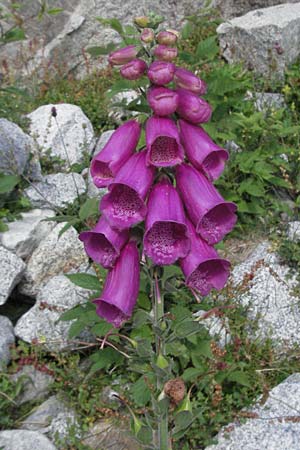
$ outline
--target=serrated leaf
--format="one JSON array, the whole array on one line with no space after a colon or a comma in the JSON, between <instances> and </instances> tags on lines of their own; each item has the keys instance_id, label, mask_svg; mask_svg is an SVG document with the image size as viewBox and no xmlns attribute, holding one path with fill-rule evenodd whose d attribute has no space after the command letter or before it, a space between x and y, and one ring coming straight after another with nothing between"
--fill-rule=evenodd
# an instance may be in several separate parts
<instances>
[{"instance_id":1,"label":"serrated leaf","mask_svg":"<svg viewBox=\"0 0 300 450\"><path fill-rule=\"evenodd\" d=\"M96 276L90 274L82 273L77 273L75 274L65 274L66 277L74 284L82 288L92 290L98 291L102 288L100 282Z\"/></svg>"},{"instance_id":2,"label":"serrated leaf","mask_svg":"<svg viewBox=\"0 0 300 450\"><path fill-rule=\"evenodd\" d=\"M85 202L81 207L79 211L79 216L82 221L92 216L99 214L99 199L95 198L88 198Z\"/></svg>"},{"instance_id":3,"label":"serrated leaf","mask_svg":"<svg viewBox=\"0 0 300 450\"><path fill-rule=\"evenodd\" d=\"M248 375L244 372L240 371L234 371L229 374L227 378L230 381L235 382L247 387L251 387L251 382Z\"/></svg>"},{"instance_id":4,"label":"serrated leaf","mask_svg":"<svg viewBox=\"0 0 300 450\"><path fill-rule=\"evenodd\" d=\"M8 175L0 174L0 194L2 194L7 193L12 191L20 181L20 177L16 175Z\"/></svg>"},{"instance_id":5,"label":"serrated leaf","mask_svg":"<svg viewBox=\"0 0 300 450\"><path fill-rule=\"evenodd\" d=\"M189 319L185 320L184 320L177 324L174 328L174 333L180 338L185 338L189 336L198 332L200 327L198 323Z\"/></svg>"},{"instance_id":6,"label":"serrated leaf","mask_svg":"<svg viewBox=\"0 0 300 450\"><path fill-rule=\"evenodd\" d=\"M105 55L107 55L113 51L116 47L117 46L113 43L110 43L106 46L95 46L87 48L86 51L93 57L97 57Z\"/></svg>"},{"instance_id":7,"label":"serrated leaf","mask_svg":"<svg viewBox=\"0 0 300 450\"><path fill-rule=\"evenodd\" d=\"M81 305L79 305L67 311L62 314L59 319L61 321L68 321L72 320L77 319L84 315L86 311L84 307Z\"/></svg>"},{"instance_id":8,"label":"serrated leaf","mask_svg":"<svg viewBox=\"0 0 300 450\"><path fill-rule=\"evenodd\" d=\"M87 325L83 322L79 320L78 320L73 323L72 323L68 333L68 337L71 339L78 336L84 329L86 326Z\"/></svg>"},{"instance_id":9,"label":"serrated leaf","mask_svg":"<svg viewBox=\"0 0 300 450\"><path fill-rule=\"evenodd\" d=\"M265 190L263 184L257 180L251 178L242 181L238 190L239 194L246 193L256 197L263 197L265 194Z\"/></svg>"},{"instance_id":10,"label":"serrated leaf","mask_svg":"<svg viewBox=\"0 0 300 450\"><path fill-rule=\"evenodd\" d=\"M219 48L216 41L216 36L210 36L204 40L200 41L197 47L196 53L196 57L206 61L208 60L212 60L219 52Z\"/></svg>"},{"instance_id":11,"label":"serrated leaf","mask_svg":"<svg viewBox=\"0 0 300 450\"><path fill-rule=\"evenodd\" d=\"M118 352L111 347L107 347L102 350L100 350L96 353L95 353L90 357L91 359L94 363L92 366L90 370L90 374L92 374L101 369L108 368L113 364L120 363L124 357Z\"/></svg>"},{"instance_id":12,"label":"serrated leaf","mask_svg":"<svg viewBox=\"0 0 300 450\"><path fill-rule=\"evenodd\" d=\"M151 393L145 381L144 376L142 376L133 384L131 388L131 392L133 399L137 406L146 406L149 401L150 401L151 397Z\"/></svg>"},{"instance_id":13,"label":"serrated leaf","mask_svg":"<svg viewBox=\"0 0 300 450\"><path fill-rule=\"evenodd\" d=\"M120 21L119 20L115 18L111 19L102 18L100 17L96 17L96 20L100 22L101 24L110 26L110 27L116 31L123 37L124 31Z\"/></svg>"},{"instance_id":14,"label":"serrated leaf","mask_svg":"<svg viewBox=\"0 0 300 450\"><path fill-rule=\"evenodd\" d=\"M101 321L101 323L98 323L91 328L91 332L97 336L103 336L106 334L113 328L111 324L110 324L105 321Z\"/></svg>"},{"instance_id":15,"label":"serrated leaf","mask_svg":"<svg viewBox=\"0 0 300 450\"><path fill-rule=\"evenodd\" d=\"M189 367L183 372L182 379L186 382L194 380L194 379L203 374L203 368L199 368Z\"/></svg>"},{"instance_id":16,"label":"serrated leaf","mask_svg":"<svg viewBox=\"0 0 300 450\"><path fill-rule=\"evenodd\" d=\"M180 411L179 413L175 415L174 420L174 422L175 426L173 430L173 434L175 434L181 431L181 430L185 430L190 426L193 421L193 415L189 412L191 411Z\"/></svg>"}]
</instances>

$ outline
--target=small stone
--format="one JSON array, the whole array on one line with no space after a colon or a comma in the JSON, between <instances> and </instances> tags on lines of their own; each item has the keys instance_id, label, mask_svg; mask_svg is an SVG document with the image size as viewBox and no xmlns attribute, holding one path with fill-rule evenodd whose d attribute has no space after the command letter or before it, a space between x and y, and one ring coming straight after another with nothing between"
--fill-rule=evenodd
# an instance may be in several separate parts
<instances>
[{"instance_id":1,"label":"small stone","mask_svg":"<svg viewBox=\"0 0 300 450\"><path fill-rule=\"evenodd\" d=\"M300 374L296 373L274 388L269 392L269 396L266 402L262 405L258 404L248 412L253 418L249 419L244 423L233 423L223 429L217 436L218 444L206 447L206 450L272 450L299 450L300 432L299 414L300 406Z\"/></svg>"},{"instance_id":2,"label":"small stone","mask_svg":"<svg viewBox=\"0 0 300 450\"><path fill-rule=\"evenodd\" d=\"M50 351L58 351L64 349L70 349L74 348L74 343L68 341L68 334L73 321L60 321L60 318L63 313L81 303L86 303L91 295L91 291L80 288L74 284L64 276L60 275L50 279L46 285L41 288L34 306L19 319L15 327L15 334L24 341L30 343L33 341L44 345L45 348Z\"/></svg>"},{"instance_id":3,"label":"small stone","mask_svg":"<svg viewBox=\"0 0 300 450\"><path fill-rule=\"evenodd\" d=\"M288 239L294 242L299 242L300 240L300 221L293 221L292 223L291 221L288 225L287 235Z\"/></svg>"},{"instance_id":4,"label":"small stone","mask_svg":"<svg viewBox=\"0 0 300 450\"><path fill-rule=\"evenodd\" d=\"M74 410L70 408L56 396L52 396L35 409L33 413L28 416L20 425L20 428L32 431L38 431L41 433L45 434L54 439L57 435L61 440L67 437L71 428L79 428Z\"/></svg>"},{"instance_id":5,"label":"small stone","mask_svg":"<svg viewBox=\"0 0 300 450\"><path fill-rule=\"evenodd\" d=\"M98 420L89 431L86 436L81 442L93 450L140 450L140 446L133 437L130 437L129 425L125 426L119 425L118 427L108 420Z\"/></svg>"},{"instance_id":6,"label":"small stone","mask_svg":"<svg viewBox=\"0 0 300 450\"><path fill-rule=\"evenodd\" d=\"M259 112L268 111L273 109L278 110L276 109L284 108L286 105L284 99L284 95L276 93L263 93L255 92L253 98L254 96L254 103L256 108Z\"/></svg>"},{"instance_id":7,"label":"small stone","mask_svg":"<svg viewBox=\"0 0 300 450\"><path fill-rule=\"evenodd\" d=\"M39 288L47 282L50 278L63 273L78 271L82 265L88 265L88 258L84 250L84 246L78 238L78 232L72 227L60 235L61 230L65 227L65 223L60 223L54 227L47 237L42 240L39 245L34 251L28 261L23 280L18 289L22 294L34 297L38 294Z\"/></svg>"},{"instance_id":8,"label":"small stone","mask_svg":"<svg viewBox=\"0 0 300 450\"><path fill-rule=\"evenodd\" d=\"M16 253L19 257L24 259L30 255L40 242L52 229L55 225L55 221L45 221L46 218L55 216L54 211L47 209L42 210L40 209L35 209L28 212L22 213L22 219L13 222L7 223L9 230L3 233L0 233L0 243L6 248Z\"/></svg>"},{"instance_id":9,"label":"small stone","mask_svg":"<svg viewBox=\"0 0 300 450\"><path fill-rule=\"evenodd\" d=\"M48 392L49 392L50 386L54 381L54 378L49 374L41 371L30 365L26 365L19 371L11 376L11 379L16 383L21 377L23 378L22 385L23 388L21 394L17 397L16 401L19 406L27 402L32 401L38 401L44 399Z\"/></svg>"},{"instance_id":10,"label":"small stone","mask_svg":"<svg viewBox=\"0 0 300 450\"><path fill-rule=\"evenodd\" d=\"M86 153L91 154L95 144L93 127L90 121L78 106L70 104L63 104L51 105L43 105L28 115L31 122L30 129L30 133L37 141L41 149L42 154L47 155L47 151L50 151L50 156L59 158L64 161L63 167L67 168L73 164L82 162ZM58 116L54 117L51 112L54 105Z\"/></svg>"},{"instance_id":11,"label":"small stone","mask_svg":"<svg viewBox=\"0 0 300 450\"><path fill-rule=\"evenodd\" d=\"M229 324L227 318L222 319L215 315L211 315L207 317L207 311L203 310L199 310L193 315L199 319L197 321L207 329L210 336L218 341L219 345L223 348L229 343L231 339L229 330L230 330Z\"/></svg>"},{"instance_id":12,"label":"small stone","mask_svg":"<svg viewBox=\"0 0 300 450\"><path fill-rule=\"evenodd\" d=\"M257 73L282 79L284 75L285 68L299 57L300 53L300 3L288 3L249 12L243 16L232 19L220 25L217 30L220 40L220 46L223 51L223 56L229 63L242 62L249 68L253 69Z\"/></svg>"},{"instance_id":13,"label":"small stone","mask_svg":"<svg viewBox=\"0 0 300 450\"><path fill-rule=\"evenodd\" d=\"M6 365L10 360L10 345L12 345L15 341L14 329L12 324L10 320L6 317L4 316L0 316L0 372L2 367Z\"/></svg>"},{"instance_id":14,"label":"small stone","mask_svg":"<svg viewBox=\"0 0 300 450\"><path fill-rule=\"evenodd\" d=\"M65 208L69 205L72 205L79 195L81 195L86 192L86 185L84 180L80 174L76 173L58 173L56 174L51 174L44 177L43 181L37 182L25 189L24 193L29 199L32 205L36 207L47 208Z\"/></svg>"},{"instance_id":15,"label":"small stone","mask_svg":"<svg viewBox=\"0 0 300 450\"><path fill-rule=\"evenodd\" d=\"M8 298L14 287L18 284L22 277L26 267L24 263L20 258L10 251L1 246L0 247L0 262L1 260L0 269L0 283L1 287L0 294L0 305L4 304Z\"/></svg>"},{"instance_id":16,"label":"small stone","mask_svg":"<svg viewBox=\"0 0 300 450\"><path fill-rule=\"evenodd\" d=\"M7 174L17 174L21 175L33 169L30 165L30 156L35 153L35 144L33 139L25 133L23 131L20 127L4 118L0 118L0 172Z\"/></svg>"},{"instance_id":17,"label":"small stone","mask_svg":"<svg viewBox=\"0 0 300 450\"><path fill-rule=\"evenodd\" d=\"M56 450L56 448L47 437L38 432L23 430L8 430L0 432L0 447L4 450Z\"/></svg>"}]
</instances>

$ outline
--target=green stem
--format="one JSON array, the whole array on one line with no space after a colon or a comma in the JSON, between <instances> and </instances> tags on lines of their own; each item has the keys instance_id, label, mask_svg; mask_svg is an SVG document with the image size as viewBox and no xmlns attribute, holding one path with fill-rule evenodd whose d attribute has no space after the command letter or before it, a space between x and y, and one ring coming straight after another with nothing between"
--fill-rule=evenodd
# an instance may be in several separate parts
<instances>
[{"instance_id":1,"label":"green stem","mask_svg":"<svg viewBox=\"0 0 300 450\"><path fill-rule=\"evenodd\" d=\"M154 284L153 288L154 296L154 328L156 351L156 359L160 355L164 357L165 355L165 345L164 340L161 335L156 332L157 328L162 329L164 313L164 298L160 288L160 283L158 277L157 271L154 269ZM168 426L168 404L160 414L158 418L158 438L159 450L171 450L169 439ZM157 374L157 387L160 392L163 390L164 384L164 380Z\"/></svg>"}]
</instances>

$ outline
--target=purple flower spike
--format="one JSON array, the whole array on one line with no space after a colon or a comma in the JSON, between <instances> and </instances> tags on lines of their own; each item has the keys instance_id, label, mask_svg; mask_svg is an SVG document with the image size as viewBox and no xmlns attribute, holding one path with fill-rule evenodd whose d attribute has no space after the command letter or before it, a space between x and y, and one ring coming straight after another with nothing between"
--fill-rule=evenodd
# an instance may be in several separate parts
<instances>
[{"instance_id":1,"label":"purple flower spike","mask_svg":"<svg viewBox=\"0 0 300 450\"><path fill-rule=\"evenodd\" d=\"M172 81L175 71L175 66L174 64L170 62L158 61L154 61L150 66L147 73L148 77L153 84L161 85L165 85Z\"/></svg>"},{"instance_id":2,"label":"purple flower spike","mask_svg":"<svg viewBox=\"0 0 300 450\"><path fill-rule=\"evenodd\" d=\"M155 57L160 60L170 62L177 58L178 51L176 47L171 47L164 45L159 45L155 47L154 52Z\"/></svg>"},{"instance_id":3,"label":"purple flower spike","mask_svg":"<svg viewBox=\"0 0 300 450\"><path fill-rule=\"evenodd\" d=\"M204 175L192 167L186 164L182 164L176 168L176 178L177 186L190 218L196 228L196 232L200 234L202 238L212 245L222 240L226 234L230 232L236 223L237 218L235 214L237 208L235 204L231 202L226 202L211 183L207 179Z\"/></svg>"},{"instance_id":4,"label":"purple flower spike","mask_svg":"<svg viewBox=\"0 0 300 450\"><path fill-rule=\"evenodd\" d=\"M110 184L108 193L101 200L100 208L107 219L111 227L118 229L126 229L144 220L147 210L144 201L153 182L155 169L152 167L146 167L146 150L133 155L120 170L116 176L114 182Z\"/></svg>"},{"instance_id":5,"label":"purple flower spike","mask_svg":"<svg viewBox=\"0 0 300 450\"><path fill-rule=\"evenodd\" d=\"M137 300L139 289L140 272L139 269L139 255L136 243L131 240L123 249L113 269L111 269L107 275L103 291L100 298L93 300L97 306L96 313L112 324L115 327L120 327L131 315Z\"/></svg>"},{"instance_id":6,"label":"purple flower spike","mask_svg":"<svg viewBox=\"0 0 300 450\"><path fill-rule=\"evenodd\" d=\"M190 248L190 240L188 236L184 210L179 195L176 190L171 184L168 178L164 178L154 186L149 196L148 205L148 210L145 227L146 231L144 239L144 251L153 261L156 265L166 265L173 264L178 258L186 256Z\"/></svg>"},{"instance_id":7,"label":"purple flower spike","mask_svg":"<svg viewBox=\"0 0 300 450\"><path fill-rule=\"evenodd\" d=\"M228 152L216 145L202 128L191 124L183 120L179 120L180 128L180 136L187 156L194 167L204 171L210 180L216 180L224 170L225 163L228 158Z\"/></svg>"},{"instance_id":8,"label":"purple flower spike","mask_svg":"<svg viewBox=\"0 0 300 450\"><path fill-rule=\"evenodd\" d=\"M174 82L175 80L176 87L185 89L199 95L204 95L207 91L207 86L205 82L199 78L193 73L190 71L186 69L177 67L175 71L174 78Z\"/></svg>"},{"instance_id":9,"label":"purple flower spike","mask_svg":"<svg viewBox=\"0 0 300 450\"><path fill-rule=\"evenodd\" d=\"M116 174L133 153L139 140L141 129L140 125L136 120L131 120L120 126L115 132L114 132L105 146L92 160L90 171L95 185L100 188L108 186L113 180Z\"/></svg>"},{"instance_id":10,"label":"purple flower spike","mask_svg":"<svg viewBox=\"0 0 300 450\"><path fill-rule=\"evenodd\" d=\"M181 268L186 278L186 282L187 286L198 291L201 295L205 296L210 292L212 288L219 290L223 288L228 278L229 274L230 265L229 261L220 258L216 250L210 246L198 235L196 233L193 225L187 219L187 223L189 234L191 241L191 249L187 256L180 261Z\"/></svg>"},{"instance_id":11,"label":"purple flower spike","mask_svg":"<svg viewBox=\"0 0 300 450\"><path fill-rule=\"evenodd\" d=\"M129 236L128 230L118 231L112 229L108 223L104 216L102 216L96 225L92 230L83 232L80 233L79 238L84 244L85 250L91 259L100 264L105 268L112 268L120 254L120 250L128 240Z\"/></svg>"},{"instance_id":12,"label":"purple flower spike","mask_svg":"<svg viewBox=\"0 0 300 450\"><path fill-rule=\"evenodd\" d=\"M170 118L152 117L148 119L146 126L146 134L147 156L147 163L157 167L162 167L173 166L179 164L183 161L184 155L183 147L180 142L178 130L175 123Z\"/></svg>"},{"instance_id":13,"label":"purple flower spike","mask_svg":"<svg viewBox=\"0 0 300 450\"><path fill-rule=\"evenodd\" d=\"M179 94L179 98L177 111L180 116L184 119L190 122L195 124L209 122L212 112L212 107L204 100L191 92L184 89L178 89L175 91Z\"/></svg>"},{"instance_id":14,"label":"purple flower spike","mask_svg":"<svg viewBox=\"0 0 300 450\"><path fill-rule=\"evenodd\" d=\"M120 73L125 79L132 80L136 80L142 77L142 76L145 72L147 68L147 64L141 59L134 59L126 64L120 69Z\"/></svg>"},{"instance_id":15,"label":"purple flower spike","mask_svg":"<svg viewBox=\"0 0 300 450\"><path fill-rule=\"evenodd\" d=\"M148 89L147 99L150 106L156 115L161 116L167 116L174 113L176 111L178 104L178 94L174 91L170 89L163 87L156 87L158 86Z\"/></svg>"},{"instance_id":16,"label":"purple flower spike","mask_svg":"<svg viewBox=\"0 0 300 450\"><path fill-rule=\"evenodd\" d=\"M112 52L109 55L109 63L112 65L122 65L127 63L134 59L137 55L138 53L138 49L135 45L131 45L126 47L125 47Z\"/></svg>"}]
</instances>

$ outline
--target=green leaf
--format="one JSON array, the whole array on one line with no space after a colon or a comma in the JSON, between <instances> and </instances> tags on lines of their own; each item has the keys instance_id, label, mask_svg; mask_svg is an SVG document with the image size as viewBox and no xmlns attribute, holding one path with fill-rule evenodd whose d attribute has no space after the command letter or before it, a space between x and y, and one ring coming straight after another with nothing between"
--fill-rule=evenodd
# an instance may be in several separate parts
<instances>
[{"instance_id":1,"label":"green leaf","mask_svg":"<svg viewBox=\"0 0 300 450\"><path fill-rule=\"evenodd\" d=\"M92 374L101 369L108 368L113 364L119 363L122 361L123 357L119 352L110 347L107 347L95 353L90 357L91 359L94 363L91 368L90 370L90 374Z\"/></svg>"},{"instance_id":2,"label":"green leaf","mask_svg":"<svg viewBox=\"0 0 300 450\"><path fill-rule=\"evenodd\" d=\"M145 381L145 380L144 376L142 376L133 384L130 390L131 390L131 394L136 405L141 407L142 406L146 406L150 400L151 398L151 393Z\"/></svg>"},{"instance_id":3,"label":"green leaf","mask_svg":"<svg viewBox=\"0 0 300 450\"><path fill-rule=\"evenodd\" d=\"M68 321L80 318L81 317L86 313L86 309L81 305L79 305L67 311L62 314L59 319L61 321Z\"/></svg>"},{"instance_id":4,"label":"green leaf","mask_svg":"<svg viewBox=\"0 0 300 450\"><path fill-rule=\"evenodd\" d=\"M123 28L119 20L114 18L112 19L107 19L99 17L96 17L96 20L100 22L101 24L110 26L110 27L116 31L122 36L123 36L124 32Z\"/></svg>"},{"instance_id":5,"label":"green leaf","mask_svg":"<svg viewBox=\"0 0 300 450\"><path fill-rule=\"evenodd\" d=\"M70 228L74 225L80 222L79 221L78 219L74 219L74 220L67 223L66 223L60 231L58 235L58 239L59 238Z\"/></svg>"},{"instance_id":6,"label":"green leaf","mask_svg":"<svg viewBox=\"0 0 300 450\"><path fill-rule=\"evenodd\" d=\"M67 274L65 275L71 282L80 287L86 289L98 291L101 290L101 286L100 282L96 276L90 274L82 273L77 273L75 274Z\"/></svg>"},{"instance_id":7,"label":"green leaf","mask_svg":"<svg viewBox=\"0 0 300 450\"><path fill-rule=\"evenodd\" d=\"M241 182L238 192L241 194L246 193L256 197L263 197L265 194L265 190L263 184L257 180L253 179L252 177Z\"/></svg>"},{"instance_id":8,"label":"green leaf","mask_svg":"<svg viewBox=\"0 0 300 450\"><path fill-rule=\"evenodd\" d=\"M79 216L82 221L92 216L100 214L99 213L99 199L95 198L88 198L85 202L81 207L79 211Z\"/></svg>"},{"instance_id":9,"label":"green leaf","mask_svg":"<svg viewBox=\"0 0 300 450\"><path fill-rule=\"evenodd\" d=\"M183 27L181 31L181 35L182 39L188 39L188 38L192 32L192 27L190 23L188 21Z\"/></svg>"},{"instance_id":10,"label":"green leaf","mask_svg":"<svg viewBox=\"0 0 300 450\"><path fill-rule=\"evenodd\" d=\"M86 326L87 325L83 322L79 320L75 321L77 322L72 323L68 333L68 337L71 339L78 336L84 329Z\"/></svg>"},{"instance_id":11,"label":"green leaf","mask_svg":"<svg viewBox=\"0 0 300 450\"><path fill-rule=\"evenodd\" d=\"M6 43L10 42L17 41L25 40L26 38L25 33L23 29L18 27L16 27L7 31L1 39L2 41Z\"/></svg>"},{"instance_id":12,"label":"green leaf","mask_svg":"<svg viewBox=\"0 0 300 450\"><path fill-rule=\"evenodd\" d=\"M202 355L206 357L210 358L213 356L211 351L210 340L204 340L204 339L197 342L197 348L195 352L194 353L198 355Z\"/></svg>"},{"instance_id":13,"label":"green leaf","mask_svg":"<svg viewBox=\"0 0 300 450\"><path fill-rule=\"evenodd\" d=\"M86 51L93 57L97 57L109 54L110 53L116 48L116 45L114 43L110 43L106 46L95 46L87 48Z\"/></svg>"},{"instance_id":14,"label":"green leaf","mask_svg":"<svg viewBox=\"0 0 300 450\"><path fill-rule=\"evenodd\" d=\"M218 56L219 50L219 48L216 41L216 36L210 36L204 40L199 42L196 52L196 57L203 60L210 60L214 59L217 54Z\"/></svg>"},{"instance_id":15,"label":"green leaf","mask_svg":"<svg viewBox=\"0 0 300 450\"><path fill-rule=\"evenodd\" d=\"M189 367L183 373L182 377L185 382L192 381L198 377L198 376L203 375L203 368L199 368Z\"/></svg>"},{"instance_id":16,"label":"green leaf","mask_svg":"<svg viewBox=\"0 0 300 450\"><path fill-rule=\"evenodd\" d=\"M64 11L64 9L62 8L51 8L53 9L49 9L47 10L47 14L52 15L56 15Z\"/></svg>"},{"instance_id":17,"label":"green leaf","mask_svg":"<svg viewBox=\"0 0 300 450\"><path fill-rule=\"evenodd\" d=\"M182 321L176 325L174 329L174 333L180 338L185 338L189 336L198 332L200 327L198 323L189 319Z\"/></svg>"},{"instance_id":18,"label":"green leaf","mask_svg":"<svg viewBox=\"0 0 300 450\"><path fill-rule=\"evenodd\" d=\"M103 336L109 331L113 328L112 325L103 320L99 323L98 323L91 328L91 332L97 336L103 337L101 336Z\"/></svg>"},{"instance_id":19,"label":"green leaf","mask_svg":"<svg viewBox=\"0 0 300 450\"><path fill-rule=\"evenodd\" d=\"M189 412L191 411L182 411L177 414L176 414L174 418L174 422L175 426L173 430L173 434L175 434L183 430L185 430L190 426L193 421L193 415Z\"/></svg>"},{"instance_id":20,"label":"green leaf","mask_svg":"<svg viewBox=\"0 0 300 450\"><path fill-rule=\"evenodd\" d=\"M230 381L235 382L242 385L247 387L251 387L251 382L247 373L240 371L234 371L229 374L227 378Z\"/></svg>"},{"instance_id":21,"label":"green leaf","mask_svg":"<svg viewBox=\"0 0 300 450\"><path fill-rule=\"evenodd\" d=\"M20 181L20 177L16 175L8 175L0 174L0 194L11 192Z\"/></svg>"},{"instance_id":22,"label":"green leaf","mask_svg":"<svg viewBox=\"0 0 300 450\"><path fill-rule=\"evenodd\" d=\"M1 233L7 231L9 229L8 225L1 220L0 221L0 231Z\"/></svg>"}]
</instances>

